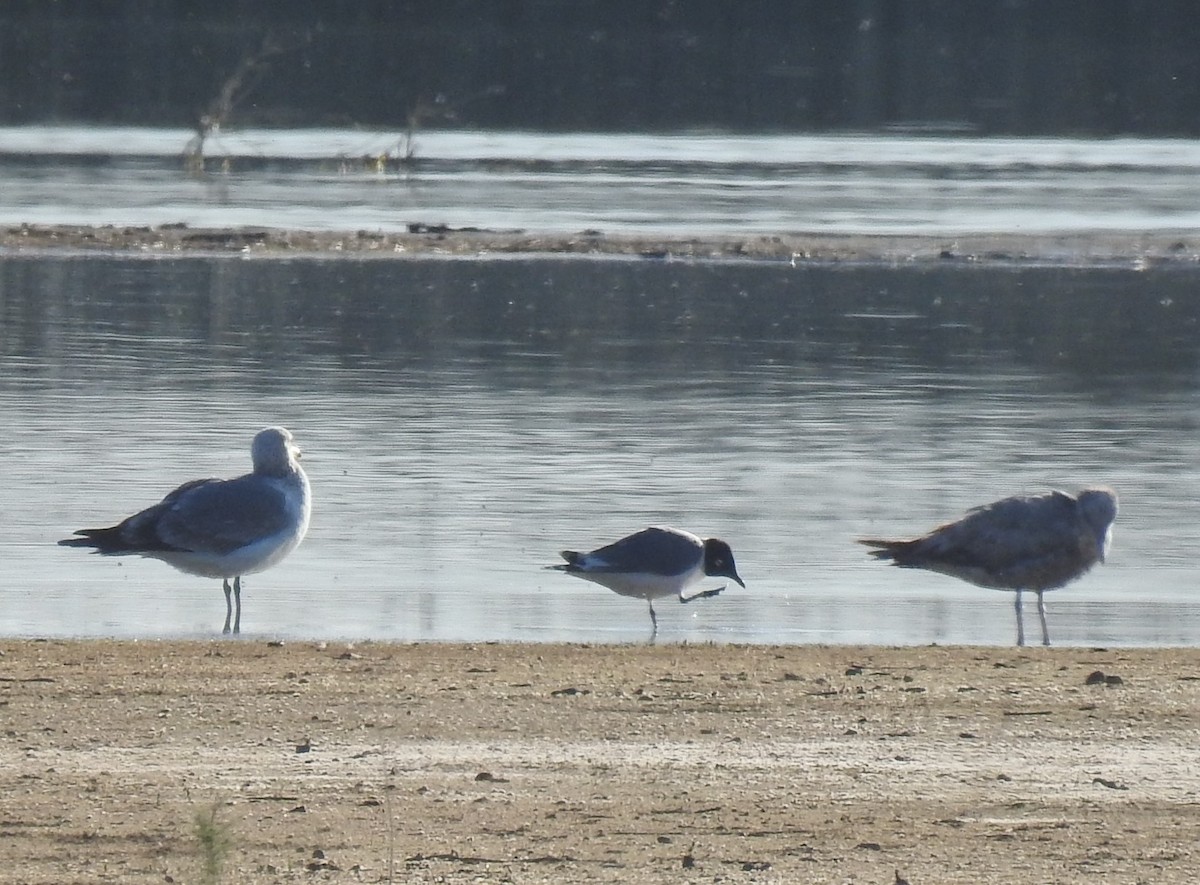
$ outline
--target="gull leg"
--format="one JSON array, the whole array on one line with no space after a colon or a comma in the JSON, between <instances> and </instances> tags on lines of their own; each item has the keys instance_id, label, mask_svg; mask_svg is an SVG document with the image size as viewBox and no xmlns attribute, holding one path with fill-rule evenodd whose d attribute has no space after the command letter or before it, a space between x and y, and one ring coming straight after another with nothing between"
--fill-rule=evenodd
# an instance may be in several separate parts
<instances>
[{"instance_id":1,"label":"gull leg","mask_svg":"<svg viewBox=\"0 0 1200 885\"><path fill-rule=\"evenodd\" d=\"M1015 605L1015 609L1017 624L1017 646L1025 646L1025 641L1023 625L1022 602L1022 592L1019 587L1016 591Z\"/></svg>"},{"instance_id":2,"label":"gull leg","mask_svg":"<svg viewBox=\"0 0 1200 885\"><path fill-rule=\"evenodd\" d=\"M240 576L235 577L233 586L236 603L236 613L233 628L233 634L240 634L241 599L241 591Z\"/></svg>"},{"instance_id":3,"label":"gull leg","mask_svg":"<svg viewBox=\"0 0 1200 885\"><path fill-rule=\"evenodd\" d=\"M228 579L223 579L223 589L227 606L226 617L222 633L226 634L230 633L231 629L230 625L232 613L231 594L231 588Z\"/></svg>"},{"instance_id":4,"label":"gull leg","mask_svg":"<svg viewBox=\"0 0 1200 885\"><path fill-rule=\"evenodd\" d=\"M648 599L649 611L652 623L652 631L650 640L653 644L657 634L657 620L655 610L654 611L652 600Z\"/></svg>"},{"instance_id":5,"label":"gull leg","mask_svg":"<svg viewBox=\"0 0 1200 885\"><path fill-rule=\"evenodd\" d=\"M699 592L691 596L686 597L681 594L678 599L682 603L687 603L696 599L712 597L717 595L727 588L725 584L720 587Z\"/></svg>"},{"instance_id":6,"label":"gull leg","mask_svg":"<svg viewBox=\"0 0 1200 885\"><path fill-rule=\"evenodd\" d=\"M1043 646L1049 647L1050 643L1043 594L1042 589L1037 591L1038 607L1038 611L1041 623L1043 638Z\"/></svg>"}]
</instances>

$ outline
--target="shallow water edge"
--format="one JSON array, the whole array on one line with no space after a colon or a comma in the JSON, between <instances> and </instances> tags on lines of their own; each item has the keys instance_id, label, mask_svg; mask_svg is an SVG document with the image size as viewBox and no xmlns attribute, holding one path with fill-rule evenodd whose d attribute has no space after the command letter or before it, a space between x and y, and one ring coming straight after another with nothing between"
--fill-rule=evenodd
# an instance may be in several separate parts
<instances>
[{"instance_id":1,"label":"shallow water edge","mask_svg":"<svg viewBox=\"0 0 1200 885\"><path fill-rule=\"evenodd\" d=\"M221 591L160 564L94 560L54 544L75 528L133 513L188 477L239 474L250 434L271 423L296 431L317 496L313 531L297 554L248 587L243 628L266 638L644 641L650 632L646 607L544 570L564 547L595 546L648 524L676 524L730 541L748 585L709 604L662 610L661 641L1013 643L1012 596L872 563L854 538L912 532L1004 495L1107 484L1123 494L1112 561L1049 602L1053 642L1078 646L1195 646L1200 629L1194 591L1195 426L1200 315L1192 263L1137 261L1090 268L994 265L951 259L887 263L757 260L424 253L430 257L388 262L335 249L322 253L121 251L68 249L4 253L0 265L0 411L6 427L0 486L5 488L1 633L9 635L203 636L220 626Z\"/></svg>"}]
</instances>

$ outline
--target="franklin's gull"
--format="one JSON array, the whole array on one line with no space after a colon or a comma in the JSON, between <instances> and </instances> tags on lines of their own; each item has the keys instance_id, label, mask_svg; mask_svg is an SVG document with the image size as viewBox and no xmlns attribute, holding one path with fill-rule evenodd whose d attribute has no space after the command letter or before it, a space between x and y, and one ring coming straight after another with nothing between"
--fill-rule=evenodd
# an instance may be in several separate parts
<instances>
[{"instance_id":1,"label":"franklin's gull","mask_svg":"<svg viewBox=\"0 0 1200 885\"><path fill-rule=\"evenodd\" d=\"M859 542L873 548L871 555L901 567L919 568L953 576L982 587L1016 591L1017 646L1024 645L1021 590L1033 590L1037 595L1044 645L1050 645L1043 596L1044 591L1060 588L1087 572L1096 562L1104 562L1111 543L1112 524L1117 514L1117 495L1107 487L1081 491L1077 498L1056 490L1045 495L1011 497L974 509L957 521L945 524L918 538L898 541L865 539Z\"/></svg>"},{"instance_id":2,"label":"franklin's gull","mask_svg":"<svg viewBox=\"0 0 1200 885\"><path fill-rule=\"evenodd\" d=\"M91 548L102 555L138 555L159 559L184 572L210 578L221 578L228 608L223 631L229 634L232 609L230 577L237 610L231 631L240 633L240 576L260 572L278 563L301 543L309 524L311 508L309 482L298 462L299 452L288 429L270 426L255 435L251 448L253 472L233 479L199 479L181 485L156 504L111 527L76 531L77 536L59 541L59 545Z\"/></svg>"},{"instance_id":3,"label":"franklin's gull","mask_svg":"<svg viewBox=\"0 0 1200 885\"><path fill-rule=\"evenodd\" d=\"M744 583L737 573L731 548L726 542L714 538L704 539L685 531L666 527L650 527L587 553L564 551L560 554L567 563L548 567L600 584L621 595L647 599L652 623L652 638L657 632L657 620L652 600L677 594L681 603L718 594L725 586L684 597L683 590L707 576L731 578L744 588Z\"/></svg>"}]
</instances>

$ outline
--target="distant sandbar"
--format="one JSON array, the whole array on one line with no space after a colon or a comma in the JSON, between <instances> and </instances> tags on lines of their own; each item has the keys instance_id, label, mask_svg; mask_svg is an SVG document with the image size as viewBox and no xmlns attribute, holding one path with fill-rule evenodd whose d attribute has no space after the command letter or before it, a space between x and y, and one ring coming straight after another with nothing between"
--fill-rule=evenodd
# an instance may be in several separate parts
<instances>
[{"instance_id":1,"label":"distant sandbar","mask_svg":"<svg viewBox=\"0 0 1200 885\"><path fill-rule=\"evenodd\" d=\"M544 255L646 259L779 261L794 264L874 263L891 265L957 263L988 266L1123 266L1143 268L1158 264L1187 265L1200 263L1200 231L1073 232L1060 234L972 233L959 236L799 233L695 236L647 234L610 234L592 230L566 234L458 228L437 224L411 224L406 231L310 231L264 228L195 228L180 224L156 226L24 225L0 228L0 253L54 251L150 254L236 254L270 256L310 255L399 258Z\"/></svg>"}]
</instances>

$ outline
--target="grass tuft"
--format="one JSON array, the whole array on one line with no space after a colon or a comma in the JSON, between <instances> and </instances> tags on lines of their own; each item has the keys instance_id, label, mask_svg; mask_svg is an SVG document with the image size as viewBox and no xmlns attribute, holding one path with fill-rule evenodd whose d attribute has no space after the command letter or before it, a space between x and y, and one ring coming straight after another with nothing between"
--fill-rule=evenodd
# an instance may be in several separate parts
<instances>
[{"instance_id":1,"label":"grass tuft","mask_svg":"<svg viewBox=\"0 0 1200 885\"><path fill-rule=\"evenodd\" d=\"M201 863L201 882L205 885L218 885L224 866L233 844L231 829L227 823L218 820L219 803L215 803L207 809L198 809L195 814L195 830Z\"/></svg>"}]
</instances>

